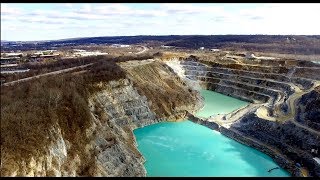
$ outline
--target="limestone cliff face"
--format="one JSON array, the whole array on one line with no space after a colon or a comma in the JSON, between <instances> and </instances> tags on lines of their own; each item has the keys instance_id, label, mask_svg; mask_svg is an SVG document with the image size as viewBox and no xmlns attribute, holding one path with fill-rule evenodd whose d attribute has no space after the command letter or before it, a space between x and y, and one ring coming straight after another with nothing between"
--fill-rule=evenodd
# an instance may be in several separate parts
<instances>
[{"instance_id":1,"label":"limestone cliff face","mask_svg":"<svg viewBox=\"0 0 320 180\"><path fill-rule=\"evenodd\" d=\"M88 108L91 115L90 126L84 130L85 134L82 134L84 141L83 146L77 147L66 140L62 134L59 124L49 127L51 134L47 135L52 138L51 145L47 148L47 152L41 155L41 157L33 156L29 159L18 159L21 161L12 161L11 157L6 157L6 153L1 153L6 158L1 159L2 165L1 170L3 176L145 176L146 174L143 165L144 160L141 154L137 150L135 146L135 141L132 132L132 120L151 120L155 117L154 113L150 111L145 97L139 95L130 82L126 79L115 81L111 81L107 83L101 83L96 85L105 90L96 93L90 96L88 102ZM76 151L79 147L84 150ZM78 132L74 132L76 136Z\"/></svg>"},{"instance_id":2,"label":"limestone cliff face","mask_svg":"<svg viewBox=\"0 0 320 180\"><path fill-rule=\"evenodd\" d=\"M308 126L309 127L314 129L320 132L320 86L319 86L312 91L304 95L298 100L297 107L297 113L296 117L297 121Z\"/></svg>"},{"instance_id":3,"label":"limestone cliff face","mask_svg":"<svg viewBox=\"0 0 320 180\"><path fill-rule=\"evenodd\" d=\"M145 160L137 149L133 129L163 121L174 121L179 120L185 117L187 111L194 111L198 109L203 105L199 94L185 85L166 65L160 62L151 62L144 65L142 64L133 68L125 68L128 73L128 78L114 81L96 83L95 85L100 91L90 94L86 103L88 107L84 110L90 114L85 125L76 128L71 125L72 129L80 129L70 133L72 137L67 137L65 130L59 121L41 128L48 131L47 135L49 144L41 148L45 151L32 151L24 150L17 152L12 152L12 150L1 144L1 176L145 176L146 174L143 164ZM23 153L28 153L28 156L23 156ZM77 118L85 118L81 116Z\"/></svg>"},{"instance_id":4,"label":"limestone cliff face","mask_svg":"<svg viewBox=\"0 0 320 180\"><path fill-rule=\"evenodd\" d=\"M319 156L318 151L320 143L319 135L320 103L320 86L316 87L319 82L317 81L318 77L314 71L306 72L306 67L284 67L277 64L286 62L280 60L272 63L266 66L260 62L253 61L248 64L238 60L226 62L214 60L204 60L190 55L190 57L176 62L167 62L184 80L196 82L207 89L252 102L252 104L244 108L221 117L218 116L200 121L196 120L194 121L214 129L218 129L221 133L241 142L267 153L282 167L286 169L295 176L313 176L318 177L320 172L320 165L316 162L315 158ZM297 162L304 168L309 172L302 174L296 164ZM263 112L258 107L267 107L267 111Z\"/></svg>"},{"instance_id":5,"label":"limestone cliff face","mask_svg":"<svg viewBox=\"0 0 320 180\"><path fill-rule=\"evenodd\" d=\"M125 63L121 65L126 71L128 74L128 78L132 80L139 93L144 94L150 102L150 107L156 114L158 118L164 119L177 120L181 119L186 115L186 111L193 112L199 109L203 106L203 100L199 92L189 85L178 76L174 71L174 70L164 63L162 62L151 60L139 62L137 61L130 61L129 63Z\"/></svg>"}]
</instances>

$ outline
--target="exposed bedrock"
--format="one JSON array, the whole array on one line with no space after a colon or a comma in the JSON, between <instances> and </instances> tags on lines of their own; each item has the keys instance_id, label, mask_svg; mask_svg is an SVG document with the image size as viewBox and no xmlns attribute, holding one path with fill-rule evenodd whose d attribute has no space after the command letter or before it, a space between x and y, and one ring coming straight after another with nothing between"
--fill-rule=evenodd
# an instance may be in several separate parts
<instances>
[{"instance_id":1,"label":"exposed bedrock","mask_svg":"<svg viewBox=\"0 0 320 180\"><path fill-rule=\"evenodd\" d=\"M81 101L83 109L80 110L89 114L86 116L79 116L78 119L70 119L67 124L54 114L44 127L37 125L39 131L48 131L48 144L43 146L38 146L30 140L36 139L33 135L28 133L26 138L29 143L28 148L22 147L18 149L7 144L7 137L11 136L10 132L2 133L1 138L1 176L118 176L146 176L146 171L143 165L145 160L137 148L133 130L136 128L163 121L176 121L184 119L187 112L194 112L203 106L202 98L198 92L191 89L176 75L172 73L170 68L161 62L148 62L145 64L139 64L136 68L134 63L124 68L128 74L128 78L111 81L94 83L98 90L88 96L86 100ZM1 109L1 117L13 117L7 114L5 109ZM30 111L34 110L35 117L37 117L37 109L44 107L33 107ZM63 112L69 113L73 113L68 105ZM57 94L56 105L57 107L61 106L59 98ZM7 124L9 130L13 129L16 124ZM71 136L66 138L66 131L71 131ZM86 122L81 124L70 123L74 121ZM2 129L7 129L2 124ZM75 98L71 101L78 101ZM56 94L50 94L50 97Z\"/></svg>"},{"instance_id":2,"label":"exposed bedrock","mask_svg":"<svg viewBox=\"0 0 320 180\"><path fill-rule=\"evenodd\" d=\"M295 67L293 66L306 67L320 67L320 65L309 61L300 60L288 59L279 59L275 60L271 59L259 59L251 60L243 58L243 59L237 61L244 63L245 64L259 65L268 66L274 66L275 64L278 66Z\"/></svg>"},{"instance_id":3,"label":"exposed bedrock","mask_svg":"<svg viewBox=\"0 0 320 180\"><path fill-rule=\"evenodd\" d=\"M155 119L155 114L150 111L146 98L144 96L140 96L128 80L124 79L117 81L112 81L99 84L104 87L104 90L91 95L88 100L88 110L91 115L91 119L87 120L90 125L83 130L84 134L78 134L81 132L74 132L74 138L82 139L83 143L79 144L74 144L64 136L64 130L59 123L53 125L46 128L52 129L49 136L57 138L52 138L51 143L46 152L38 154L30 154L30 158L19 158L19 155L14 152L7 152L5 148L2 151L2 155L1 160L2 164L1 171L1 176L145 176L146 172L143 166L144 160L142 156L137 150L134 144L135 143L131 125L134 118L142 121ZM132 111L136 114L131 115Z\"/></svg>"},{"instance_id":4,"label":"exposed bedrock","mask_svg":"<svg viewBox=\"0 0 320 180\"><path fill-rule=\"evenodd\" d=\"M89 101L91 110L94 115L96 120L103 121L111 128L115 129L116 142L123 142L123 147L117 147L105 149L101 148L96 151L97 162L96 163L98 168L94 168L89 172L94 172L93 176L145 176L145 170L143 166L144 159L137 149L135 139L132 131L136 128L164 121L174 121L184 119L187 111L194 112L203 106L201 97L197 91L190 90L176 75L171 72L165 64L157 62L150 62L139 66L131 65L125 68L128 74L129 79L124 79L122 85L115 81L111 82L113 86L104 88L105 90L99 92ZM168 88L163 91L157 87ZM105 147L105 145L101 144L97 147Z\"/></svg>"},{"instance_id":5,"label":"exposed bedrock","mask_svg":"<svg viewBox=\"0 0 320 180\"><path fill-rule=\"evenodd\" d=\"M312 158L316 157L311 153L311 149L319 147L320 140L317 136L301 129L290 122L283 124L279 124L275 122L263 120L259 118L253 113L249 113L238 121L227 128L218 124L215 122L199 118L189 114L188 119L194 122L205 126L211 129L215 130L228 137L259 150L269 155L283 168L289 171L294 176L302 176L300 169L295 165L298 163L309 170L309 176L313 176L318 177L320 174L320 165Z\"/></svg>"},{"instance_id":6,"label":"exposed bedrock","mask_svg":"<svg viewBox=\"0 0 320 180\"><path fill-rule=\"evenodd\" d=\"M81 127L83 132L78 131L73 133L73 138L82 142L77 144L72 140L65 136L66 129L59 121L53 125L48 124L46 128L51 129L48 135L51 138L49 147L39 147L44 149L44 152L30 153L28 157L21 156L18 152L10 151L6 147L2 147L1 165L1 176L145 176L146 174L143 164L144 160L141 154L139 153L134 145L134 139L131 128L132 116L127 114L133 111L133 107L128 107L133 103L142 110L135 115L143 121L142 115L148 116L150 120L154 119L154 113L151 112L144 97L139 95L130 82L124 78L118 81L111 81L107 83L100 83L99 86L103 86L104 90L92 94L88 99L87 109L82 111L88 111L90 119L82 120L84 122L88 122L86 126ZM30 148L36 148L29 144Z\"/></svg>"},{"instance_id":7,"label":"exposed bedrock","mask_svg":"<svg viewBox=\"0 0 320 180\"><path fill-rule=\"evenodd\" d=\"M246 71L251 71L256 72L267 73L285 75L290 75L289 79L291 76L296 77L300 77L304 78L320 80L320 75L315 72L319 72L320 68L320 67L316 67L314 66L310 67L292 66L281 66L277 63L272 64L274 65L269 66L265 66L261 64L254 64L256 65L246 64L234 63L222 64L214 62L203 61L199 61L213 67L227 68L232 69L240 69Z\"/></svg>"},{"instance_id":8,"label":"exposed bedrock","mask_svg":"<svg viewBox=\"0 0 320 180\"><path fill-rule=\"evenodd\" d=\"M307 167L311 176L320 176L320 167L318 163L313 159L317 155L311 153L313 149L319 149L320 141L319 137L315 134L305 130L297 126L290 121L280 124L276 122L270 121L265 120L257 117L255 114L252 113L245 116L238 121L231 125L231 128L235 129L242 133L246 135L254 138L280 150L282 154L286 155L289 159L297 163L299 163L303 166Z\"/></svg>"},{"instance_id":9,"label":"exposed bedrock","mask_svg":"<svg viewBox=\"0 0 320 180\"><path fill-rule=\"evenodd\" d=\"M97 134L111 131L113 136L113 144L108 143L112 138L105 139L104 137L98 136L94 141L94 148L95 166L93 166L88 170L91 176L145 176L146 172L143 166L144 159L135 146L135 141L134 136L132 133L132 125L136 122L155 121L155 115L149 108L147 100L144 96L139 95L137 91L129 80L124 79L120 81L112 81L104 88L105 90L98 92L89 99L89 104L90 110L93 115L95 124L88 130L89 133ZM90 129L95 130L98 126L99 129L92 132Z\"/></svg>"},{"instance_id":10,"label":"exposed bedrock","mask_svg":"<svg viewBox=\"0 0 320 180\"><path fill-rule=\"evenodd\" d=\"M262 66L258 64L251 65L245 64L222 64L215 62L201 60L197 60L198 58L190 57L180 61L180 65L183 70L185 79L188 79L199 82L207 89L213 90L224 94L252 102L261 103L267 103L266 107L270 115L273 116L274 109L278 112L285 114L290 112L288 98L296 92L310 89L314 84L315 80L318 78L317 75L309 76L305 79L307 72L300 73L298 78L295 74L302 69L309 68L312 74L318 74L313 72L313 71L320 67L297 67L292 65L288 67L280 67L275 64L272 66Z\"/></svg>"},{"instance_id":11,"label":"exposed bedrock","mask_svg":"<svg viewBox=\"0 0 320 180\"><path fill-rule=\"evenodd\" d=\"M186 80L197 82L207 89L215 91L223 94L252 102L253 104L223 116L217 116L206 119L193 118L189 117L190 120L206 126L212 129L218 130L223 134L238 141L258 149L268 154L281 166L289 171L293 176L303 176L307 175L295 164L298 163L309 172L308 176L320 176L319 165L314 158L319 157L320 141L319 135L320 103L319 87L313 89L319 82L319 67L298 61L281 61L277 64L275 60L269 63L265 61L261 64L255 60L245 64L246 61L238 61L238 63L202 60L196 57L191 57L179 61L181 74ZM261 116L262 111L256 112L263 105L267 107L267 116ZM269 116L274 118L266 119Z\"/></svg>"},{"instance_id":12,"label":"exposed bedrock","mask_svg":"<svg viewBox=\"0 0 320 180\"><path fill-rule=\"evenodd\" d=\"M248 77L262 80L279 82L288 83L293 83L302 89L306 89L310 88L313 84L312 79L316 79L315 76L311 76L310 79L301 77L297 78L298 77L292 77L293 70L287 72L287 74L276 73L267 70L261 71L248 68L247 65L242 65L236 64L237 66L236 67L230 66L223 64L212 63L206 64L204 64L209 62L196 62L192 60L186 60L179 63L187 70L185 71L190 70L207 71L215 73L219 73L231 75L238 75L242 77ZM267 67L263 67L262 69L266 68L269 69Z\"/></svg>"},{"instance_id":13,"label":"exposed bedrock","mask_svg":"<svg viewBox=\"0 0 320 180\"><path fill-rule=\"evenodd\" d=\"M156 61L146 61L140 62L136 61L138 62L133 62L129 65L124 63L125 64L120 65L125 69L128 74L128 78L133 81L135 86L140 94L144 94L150 102L150 106L152 110L156 113L157 117L161 119L171 117L168 119L179 119L181 115L185 114L187 110L193 112L199 109L203 106L203 100L199 92L193 89L184 82L169 66L162 62Z\"/></svg>"},{"instance_id":14,"label":"exposed bedrock","mask_svg":"<svg viewBox=\"0 0 320 180\"><path fill-rule=\"evenodd\" d=\"M264 79L262 80L254 77L231 74L227 71L219 73L215 72L213 68L209 68L204 65L198 63L194 63L198 66L182 65L185 69L185 77L186 77L192 80L197 80L205 83L207 87L205 88L212 90L231 96L246 100L252 102L268 102L270 108L274 108L274 106L286 113L288 108L287 109L286 100L294 91L293 87L289 84L277 81ZM182 64L186 64L183 61ZM187 64L191 64L188 61Z\"/></svg>"},{"instance_id":15,"label":"exposed bedrock","mask_svg":"<svg viewBox=\"0 0 320 180\"><path fill-rule=\"evenodd\" d=\"M315 90L303 95L298 101L298 103L296 109L297 109L296 120L300 123L320 132L320 86L318 86Z\"/></svg>"}]
</instances>

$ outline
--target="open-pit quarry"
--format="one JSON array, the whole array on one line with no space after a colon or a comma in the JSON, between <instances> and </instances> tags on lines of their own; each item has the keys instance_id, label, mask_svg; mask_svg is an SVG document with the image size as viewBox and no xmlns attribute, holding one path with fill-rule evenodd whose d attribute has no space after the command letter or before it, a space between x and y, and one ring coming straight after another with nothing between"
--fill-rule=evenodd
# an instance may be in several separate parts
<instances>
[{"instance_id":1,"label":"open-pit quarry","mask_svg":"<svg viewBox=\"0 0 320 180\"><path fill-rule=\"evenodd\" d=\"M51 83L50 79L42 80L38 79L29 85L25 82L4 87L1 97L1 176L146 176L145 158L137 146L137 141L133 131L159 122L179 122L186 119L209 128L233 140L267 154L277 164L293 176L320 176L319 152L320 140L320 65L311 62L288 59L250 59L212 55L204 57L190 54L181 56L178 53L174 55L157 55L152 59L118 62L117 78L112 79L102 76L100 80L83 84L82 76L89 71L91 67L86 67L79 73L67 74L73 79L78 78L67 85L68 81L63 79L64 75L58 75L59 79ZM207 117L199 117L195 114L204 106L204 100L199 91L202 89L213 91L250 103L227 114L214 115ZM75 89L68 94L58 88ZM38 97L39 104L29 107ZM19 97L16 92L23 92L27 94ZM40 108L48 109L45 113L39 112ZM88 89L84 95L79 92L83 89ZM32 95L33 91L39 91L39 94ZM49 98L41 99L45 95Z\"/></svg>"},{"instance_id":2,"label":"open-pit quarry","mask_svg":"<svg viewBox=\"0 0 320 180\"><path fill-rule=\"evenodd\" d=\"M224 135L264 152L269 155L282 167L290 172L294 176L319 176L319 170L318 153L316 153L320 146L320 120L319 96L320 94L320 66L309 62L294 60L262 60L241 58L230 61L222 59L210 58L201 59L201 57L191 56L182 60L168 61L167 64L177 71L180 77L191 84L196 82L200 84L202 88L210 90L251 102L249 105L227 114L212 116L208 118L202 118L191 116L193 121L219 131Z\"/></svg>"}]
</instances>

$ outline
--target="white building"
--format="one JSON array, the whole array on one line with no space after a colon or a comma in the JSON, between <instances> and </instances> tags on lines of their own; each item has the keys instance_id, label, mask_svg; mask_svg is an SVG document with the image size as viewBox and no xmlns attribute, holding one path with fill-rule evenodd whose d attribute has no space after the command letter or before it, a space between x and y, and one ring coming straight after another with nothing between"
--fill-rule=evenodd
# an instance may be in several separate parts
<instances>
[{"instance_id":1,"label":"white building","mask_svg":"<svg viewBox=\"0 0 320 180\"><path fill-rule=\"evenodd\" d=\"M41 52L45 53L52 53L58 51L56 50L45 50Z\"/></svg>"},{"instance_id":2,"label":"white building","mask_svg":"<svg viewBox=\"0 0 320 180\"><path fill-rule=\"evenodd\" d=\"M14 57L21 56L24 54L22 53L5 53L5 56L8 57Z\"/></svg>"},{"instance_id":3,"label":"white building","mask_svg":"<svg viewBox=\"0 0 320 180\"><path fill-rule=\"evenodd\" d=\"M254 54L251 52L247 52L245 57L249 59L253 59L256 58Z\"/></svg>"},{"instance_id":4,"label":"white building","mask_svg":"<svg viewBox=\"0 0 320 180\"><path fill-rule=\"evenodd\" d=\"M204 47L201 47L198 49L203 50L204 50Z\"/></svg>"},{"instance_id":5,"label":"white building","mask_svg":"<svg viewBox=\"0 0 320 180\"><path fill-rule=\"evenodd\" d=\"M86 50L78 49L73 49L74 52L86 52Z\"/></svg>"},{"instance_id":6,"label":"white building","mask_svg":"<svg viewBox=\"0 0 320 180\"><path fill-rule=\"evenodd\" d=\"M211 51L216 52L220 51L220 49L210 49Z\"/></svg>"},{"instance_id":7,"label":"white building","mask_svg":"<svg viewBox=\"0 0 320 180\"><path fill-rule=\"evenodd\" d=\"M40 51L33 53L33 55L38 56L46 55L51 54L52 54L58 50L43 50L45 51Z\"/></svg>"},{"instance_id":8,"label":"white building","mask_svg":"<svg viewBox=\"0 0 320 180\"><path fill-rule=\"evenodd\" d=\"M130 47L130 45L118 44L112 44L111 47L123 47L121 48L126 47Z\"/></svg>"},{"instance_id":9,"label":"white building","mask_svg":"<svg viewBox=\"0 0 320 180\"><path fill-rule=\"evenodd\" d=\"M161 45L162 48L174 48L174 46L169 46Z\"/></svg>"},{"instance_id":10,"label":"white building","mask_svg":"<svg viewBox=\"0 0 320 180\"><path fill-rule=\"evenodd\" d=\"M102 53L98 51L93 52L89 52L85 51L86 52L76 52L75 51L74 56L79 57L94 56L103 55L107 55L110 53Z\"/></svg>"}]
</instances>

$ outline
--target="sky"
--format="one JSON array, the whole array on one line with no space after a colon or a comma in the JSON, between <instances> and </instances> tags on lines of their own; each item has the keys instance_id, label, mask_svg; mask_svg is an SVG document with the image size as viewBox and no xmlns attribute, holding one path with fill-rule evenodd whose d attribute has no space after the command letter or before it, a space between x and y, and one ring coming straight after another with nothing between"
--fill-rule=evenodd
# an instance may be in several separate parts
<instances>
[{"instance_id":1,"label":"sky","mask_svg":"<svg viewBox=\"0 0 320 180\"><path fill-rule=\"evenodd\" d=\"M156 3L1 3L1 40L21 41L44 40L51 40L82 37L115 36L152 35L213 35L236 34L261 34L284 35L320 35L320 3L282 3L255 3Z\"/></svg>"}]
</instances>

